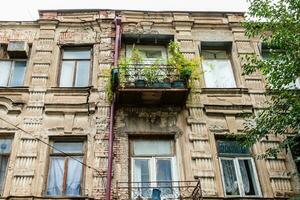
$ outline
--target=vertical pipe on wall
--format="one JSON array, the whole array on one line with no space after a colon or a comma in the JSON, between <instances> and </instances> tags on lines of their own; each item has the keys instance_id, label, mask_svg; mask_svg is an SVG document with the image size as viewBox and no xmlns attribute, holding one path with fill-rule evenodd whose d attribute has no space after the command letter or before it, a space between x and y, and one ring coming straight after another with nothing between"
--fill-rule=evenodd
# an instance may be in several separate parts
<instances>
[{"instance_id":1,"label":"vertical pipe on wall","mask_svg":"<svg viewBox=\"0 0 300 200\"><path fill-rule=\"evenodd\" d=\"M108 161L107 181L106 186L106 194L105 198L106 200L110 200L111 199L111 195L112 175L113 155L113 144L114 136L113 127L114 123L115 105L115 95L114 93L110 110L110 115L109 134L109 142ZM117 66L118 62L119 53L121 37L120 35L121 31L121 18L118 16L116 16L114 21L115 25L115 36L114 57L114 66Z\"/></svg>"}]
</instances>

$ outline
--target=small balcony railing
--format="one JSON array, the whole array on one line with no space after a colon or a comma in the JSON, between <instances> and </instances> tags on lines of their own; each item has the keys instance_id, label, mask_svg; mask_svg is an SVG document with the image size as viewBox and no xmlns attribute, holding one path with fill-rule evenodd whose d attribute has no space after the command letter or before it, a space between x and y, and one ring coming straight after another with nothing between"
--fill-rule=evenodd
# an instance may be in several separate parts
<instances>
[{"instance_id":1,"label":"small balcony railing","mask_svg":"<svg viewBox=\"0 0 300 200\"><path fill-rule=\"evenodd\" d=\"M189 91L188 86L188 81L189 77L182 77L179 72L175 67L167 65L158 65L136 64L134 65L130 64L126 66L119 66L119 68L113 69L112 78L112 84L115 92L117 92L118 102L122 104L162 104L164 105L169 104L182 105L186 100Z\"/></svg>"},{"instance_id":2,"label":"small balcony railing","mask_svg":"<svg viewBox=\"0 0 300 200\"><path fill-rule=\"evenodd\" d=\"M181 200L185 199L194 200L198 200L202 199L202 193L200 181L162 181L158 182L117 182L117 199L120 200L126 199L137 200L155 200L159 199L164 200Z\"/></svg>"}]
</instances>

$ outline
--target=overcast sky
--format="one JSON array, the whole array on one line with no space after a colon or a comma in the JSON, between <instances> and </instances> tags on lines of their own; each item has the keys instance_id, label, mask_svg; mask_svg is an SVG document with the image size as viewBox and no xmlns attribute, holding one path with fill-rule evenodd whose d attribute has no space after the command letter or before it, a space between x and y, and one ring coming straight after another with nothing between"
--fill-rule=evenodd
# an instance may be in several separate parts
<instances>
[{"instance_id":1,"label":"overcast sky","mask_svg":"<svg viewBox=\"0 0 300 200\"><path fill-rule=\"evenodd\" d=\"M45 9L84 9L82 8L91 9L116 9L139 10L153 10L158 11L162 10L191 11L241 11L243 12L247 10L247 5L246 0L1 0L0 13L0 21L7 21L24 20L29 21L38 19L38 10Z\"/></svg>"}]
</instances>

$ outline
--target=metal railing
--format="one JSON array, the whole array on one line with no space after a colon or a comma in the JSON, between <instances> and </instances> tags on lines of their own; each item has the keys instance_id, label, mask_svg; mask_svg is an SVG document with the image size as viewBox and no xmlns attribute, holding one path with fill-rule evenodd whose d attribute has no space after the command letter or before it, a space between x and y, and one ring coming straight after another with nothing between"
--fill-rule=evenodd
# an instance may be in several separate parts
<instances>
[{"instance_id":1,"label":"metal railing","mask_svg":"<svg viewBox=\"0 0 300 200\"><path fill-rule=\"evenodd\" d=\"M120 84L127 88L130 87L143 87L147 88L168 87L172 87L172 82L180 80L180 74L178 70L174 67L169 65L164 65L158 64L160 65L142 64L129 64L124 67L125 66L119 66L118 71L118 78L120 82L121 80ZM136 82L141 81L145 85L141 86L138 86ZM182 80L184 81L184 85L186 84L186 80Z\"/></svg>"},{"instance_id":2,"label":"metal railing","mask_svg":"<svg viewBox=\"0 0 300 200\"><path fill-rule=\"evenodd\" d=\"M161 200L177 200L175 199L181 200L185 199L194 200L198 200L202 199L202 193L200 181L157 181L155 182L117 182L117 199L120 200L126 199L137 200L147 200L156 199L152 197L158 194Z\"/></svg>"}]
</instances>

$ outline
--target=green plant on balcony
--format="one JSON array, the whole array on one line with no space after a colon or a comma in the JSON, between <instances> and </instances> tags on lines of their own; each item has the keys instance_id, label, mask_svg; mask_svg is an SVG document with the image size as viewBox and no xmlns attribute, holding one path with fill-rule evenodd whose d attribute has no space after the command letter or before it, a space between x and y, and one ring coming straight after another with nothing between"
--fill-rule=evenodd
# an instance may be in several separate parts
<instances>
[{"instance_id":1,"label":"green plant on balcony","mask_svg":"<svg viewBox=\"0 0 300 200\"><path fill-rule=\"evenodd\" d=\"M168 46L169 57L168 61L168 65L170 65L177 69L179 73L179 77L181 81L189 81L189 86L193 88L194 82L194 80L200 78L200 75L198 69L200 65L200 58L195 57L195 58L190 59L186 58L180 50L180 46L178 42L174 41L171 41Z\"/></svg>"},{"instance_id":2,"label":"green plant on balcony","mask_svg":"<svg viewBox=\"0 0 300 200\"><path fill-rule=\"evenodd\" d=\"M146 65L143 69L143 72L142 72L145 78L145 80L149 86L152 86L153 84L158 82L159 81L158 74L159 67L154 62L154 64L147 66Z\"/></svg>"}]
</instances>

